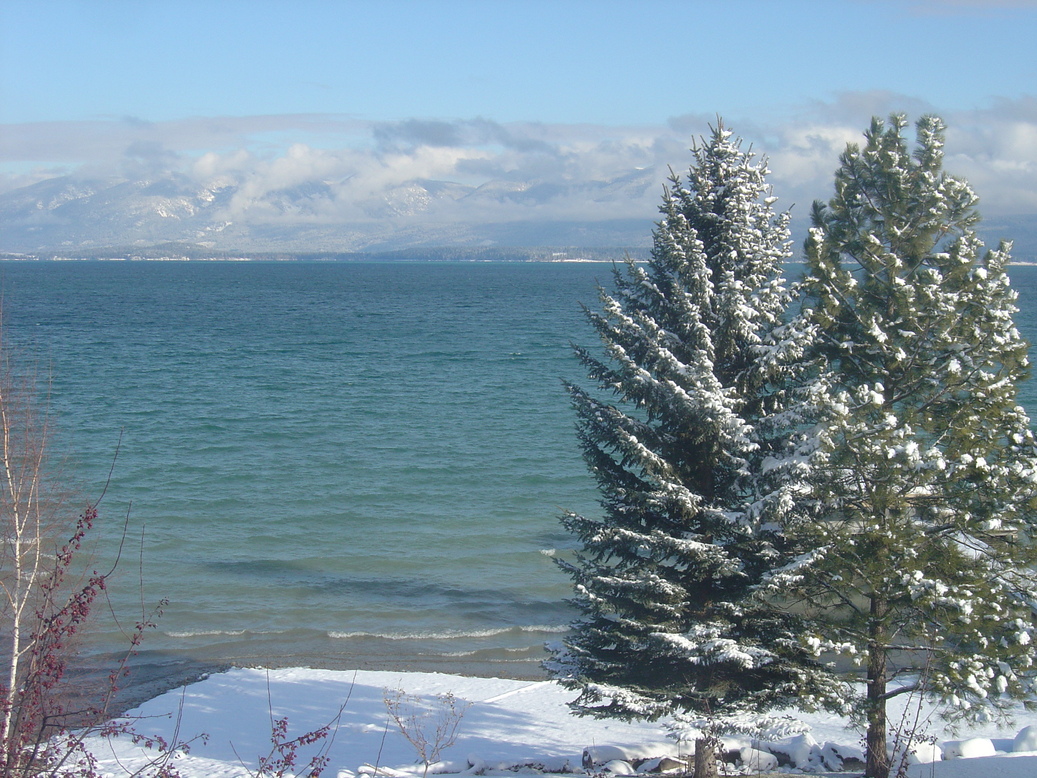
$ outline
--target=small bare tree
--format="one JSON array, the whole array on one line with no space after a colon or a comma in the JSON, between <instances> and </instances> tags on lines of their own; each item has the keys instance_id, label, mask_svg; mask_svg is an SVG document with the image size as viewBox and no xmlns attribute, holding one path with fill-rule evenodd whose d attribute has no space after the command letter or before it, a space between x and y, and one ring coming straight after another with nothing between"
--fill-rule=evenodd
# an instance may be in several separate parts
<instances>
[{"instance_id":1,"label":"small bare tree","mask_svg":"<svg viewBox=\"0 0 1037 778\"><path fill-rule=\"evenodd\" d=\"M391 719L408 742L412 745L424 767L423 778L427 777L430 767L440 761L442 752L455 744L461 720L471 703L457 698L452 692L436 695L430 700L414 695L410 695L398 689L384 689L384 703Z\"/></svg>"},{"instance_id":2,"label":"small bare tree","mask_svg":"<svg viewBox=\"0 0 1037 778\"><path fill-rule=\"evenodd\" d=\"M26 369L13 359L0 327L0 778L65 774L96 776L96 759L84 748L87 734L128 737L159 751L150 771L157 775L173 775L168 758L188 744L138 736L127 723L105 723L109 705L145 630L153 626L152 617L143 614L129 635L129 648L121 661L112 669L93 703L81 703L82 694L71 694L71 683L62 683L75 655L75 642L114 571L98 572L83 565L80 552L98 517L96 501L78 512L68 508L69 501L48 469L49 409L46 395L38 391L35 369Z\"/></svg>"},{"instance_id":3,"label":"small bare tree","mask_svg":"<svg viewBox=\"0 0 1037 778\"><path fill-rule=\"evenodd\" d=\"M49 694L63 676L67 644L89 612L89 605L105 585L105 576L89 575L83 586L67 586L72 560L97 517L96 507L90 505L71 526L61 526L62 498L45 479L49 413L37 390L35 371L17 369L0 333L0 636L3 640L3 672L0 684L0 775L26 774L37 760L47 726L66 712L58 709ZM69 533L63 543L61 534Z\"/></svg>"}]
</instances>

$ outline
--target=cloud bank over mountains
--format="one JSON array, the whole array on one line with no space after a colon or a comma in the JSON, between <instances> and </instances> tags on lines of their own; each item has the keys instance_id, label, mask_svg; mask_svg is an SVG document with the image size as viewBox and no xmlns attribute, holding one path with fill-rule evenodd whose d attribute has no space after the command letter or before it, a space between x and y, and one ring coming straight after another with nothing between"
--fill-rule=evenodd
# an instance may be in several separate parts
<instances>
[{"instance_id":1,"label":"cloud bank over mountains","mask_svg":"<svg viewBox=\"0 0 1037 778\"><path fill-rule=\"evenodd\" d=\"M688 147L718 119L698 114L672 118L665 126L623 126L499 123L487 119L367 121L345 116L315 115L195 118L155 124L128 118L5 126L0 136L0 251L15 251L184 241L223 250L375 250L430 246L646 246L669 168L681 174L690 162ZM781 207L792 207L796 229L802 230L812 200L829 198L838 157L848 142L858 142L871 116L903 110L913 119L934 109L918 101L889 93L856 93L802 107L779 119L756 120L725 117L725 123L770 161L772 183ZM992 225L1031 231L1037 208L1037 99L1002 100L981 111L941 112L948 125L946 170L968 179L981 198L981 211ZM1004 234L1030 246L1030 236Z\"/></svg>"}]
</instances>

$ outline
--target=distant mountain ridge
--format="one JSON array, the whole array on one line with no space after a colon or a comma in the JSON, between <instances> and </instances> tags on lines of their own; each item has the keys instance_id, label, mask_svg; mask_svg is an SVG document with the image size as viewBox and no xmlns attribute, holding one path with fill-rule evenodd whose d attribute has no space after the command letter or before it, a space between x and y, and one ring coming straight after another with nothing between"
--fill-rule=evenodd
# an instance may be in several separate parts
<instances>
[{"instance_id":1,"label":"distant mountain ridge","mask_svg":"<svg viewBox=\"0 0 1037 778\"><path fill-rule=\"evenodd\" d=\"M427 256L431 250L449 247L491 256L514 247L630 248L635 255L650 247L655 211L645 205L661 187L651 171L637 170L613 180L564 183L539 181L491 180L479 186L418 178L374 192L355 193L347 181L307 180L267 191L251 192L248 184L217 176L202 184L176 171L141 179L70 176L56 177L0 194L0 252L48 255L105 256L115 248L124 255L134 252L153 257L172 245L189 256L317 253L340 254L401 252ZM980 233L990 247L1002 238L1014 240L1013 258L1021 262L1037 262L1037 216L1027 215L988 219L981 224ZM793 227L797 253L805 232L803 209L795 209Z\"/></svg>"},{"instance_id":2,"label":"distant mountain ridge","mask_svg":"<svg viewBox=\"0 0 1037 778\"><path fill-rule=\"evenodd\" d=\"M552 199L582 197L589 203L609 201L613 213L625 197L642 197L649 181L637 179L576 185L564 192L555 184L496 181L478 186L416 179L344 204L334 183L314 180L249 196L245 187L217 179L203 186L181 174L171 173L160 178L136 180L63 176L0 194L0 251L87 250L119 245L147 247L170 242L191 244L219 251L392 251L431 246L539 246L544 245L633 246L650 244L652 218L552 219Z\"/></svg>"}]
</instances>

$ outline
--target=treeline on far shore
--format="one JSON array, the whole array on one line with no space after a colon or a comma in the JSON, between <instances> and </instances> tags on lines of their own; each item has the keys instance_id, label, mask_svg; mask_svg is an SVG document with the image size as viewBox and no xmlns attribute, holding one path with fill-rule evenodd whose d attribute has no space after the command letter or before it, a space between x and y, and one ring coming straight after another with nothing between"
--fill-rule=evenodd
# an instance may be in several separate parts
<instances>
[{"instance_id":1,"label":"treeline on far shore","mask_svg":"<svg viewBox=\"0 0 1037 778\"><path fill-rule=\"evenodd\" d=\"M351 252L347 251L251 251L217 250L186 243L168 243L147 247L111 247L64 249L47 249L29 253L0 252L0 260L60 261L65 260L96 261L162 261L257 261L280 262L296 261L319 262L395 261L505 261L528 262L605 261L622 260L629 256L636 260L646 260L650 250L646 247L424 247L386 251Z\"/></svg>"}]
</instances>

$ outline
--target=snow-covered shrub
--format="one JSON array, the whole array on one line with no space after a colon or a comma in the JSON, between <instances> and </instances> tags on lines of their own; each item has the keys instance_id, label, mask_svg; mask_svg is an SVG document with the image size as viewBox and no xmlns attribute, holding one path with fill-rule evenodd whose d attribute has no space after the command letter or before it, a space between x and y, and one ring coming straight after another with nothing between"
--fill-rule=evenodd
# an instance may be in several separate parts
<instances>
[{"instance_id":1,"label":"snow-covered shrub","mask_svg":"<svg viewBox=\"0 0 1037 778\"><path fill-rule=\"evenodd\" d=\"M1014 739L1012 747L1012 752L1037 752L1037 726L1033 725L1029 725L1021 729L1017 734Z\"/></svg>"},{"instance_id":2,"label":"snow-covered shrub","mask_svg":"<svg viewBox=\"0 0 1037 778\"><path fill-rule=\"evenodd\" d=\"M864 766L864 753L861 749L844 744L828 741L821 747L821 758L825 768L831 771L856 770Z\"/></svg>"},{"instance_id":3,"label":"snow-covered shrub","mask_svg":"<svg viewBox=\"0 0 1037 778\"><path fill-rule=\"evenodd\" d=\"M754 772L769 772L778 768L779 762L777 758L769 752L750 747L743 747L740 751L740 761L743 766Z\"/></svg>"},{"instance_id":4,"label":"snow-covered shrub","mask_svg":"<svg viewBox=\"0 0 1037 778\"><path fill-rule=\"evenodd\" d=\"M784 764L800 770L807 770L822 765L822 754L821 747L810 733L803 733L780 741L759 741L759 747L775 755Z\"/></svg>"},{"instance_id":5,"label":"snow-covered shrub","mask_svg":"<svg viewBox=\"0 0 1037 778\"><path fill-rule=\"evenodd\" d=\"M944 744L944 759L973 758L991 756L996 755L996 750L991 738L977 737L958 741L949 741Z\"/></svg>"}]
</instances>

